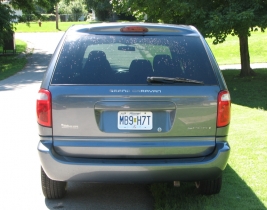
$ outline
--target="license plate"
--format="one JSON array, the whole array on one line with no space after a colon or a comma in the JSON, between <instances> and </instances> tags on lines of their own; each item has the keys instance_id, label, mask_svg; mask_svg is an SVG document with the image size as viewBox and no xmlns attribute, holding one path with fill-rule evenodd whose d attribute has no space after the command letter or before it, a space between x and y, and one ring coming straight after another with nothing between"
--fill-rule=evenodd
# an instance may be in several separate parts
<instances>
[{"instance_id":1,"label":"license plate","mask_svg":"<svg viewBox=\"0 0 267 210\"><path fill-rule=\"evenodd\" d=\"M122 111L118 112L118 129L123 130L151 130L153 126L153 117L152 112L147 112L141 111L143 112L135 111Z\"/></svg>"}]
</instances>

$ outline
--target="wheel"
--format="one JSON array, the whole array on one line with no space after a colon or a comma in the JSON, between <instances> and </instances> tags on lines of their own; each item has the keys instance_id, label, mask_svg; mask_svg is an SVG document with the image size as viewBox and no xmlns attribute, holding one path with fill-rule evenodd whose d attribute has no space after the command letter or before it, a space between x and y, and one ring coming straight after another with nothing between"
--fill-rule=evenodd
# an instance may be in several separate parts
<instances>
[{"instance_id":1,"label":"wheel","mask_svg":"<svg viewBox=\"0 0 267 210\"><path fill-rule=\"evenodd\" d=\"M201 194L206 195L218 194L220 192L222 184L222 176L221 176L216 179L212 180L207 180L195 182L196 186Z\"/></svg>"},{"instance_id":2,"label":"wheel","mask_svg":"<svg viewBox=\"0 0 267 210\"><path fill-rule=\"evenodd\" d=\"M41 181L43 194L46 198L51 199L57 199L62 198L65 196L66 192L67 182L62 181L58 181L52 180L47 176L42 167L41 168Z\"/></svg>"}]
</instances>

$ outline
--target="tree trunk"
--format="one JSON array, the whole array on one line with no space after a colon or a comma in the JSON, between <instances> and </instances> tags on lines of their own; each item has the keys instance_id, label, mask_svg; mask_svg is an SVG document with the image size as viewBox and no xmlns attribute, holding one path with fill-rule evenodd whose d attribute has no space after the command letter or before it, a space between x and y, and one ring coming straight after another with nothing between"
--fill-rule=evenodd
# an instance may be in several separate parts
<instances>
[{"instance_id":1,"label":"tree trunk","mask_svg":"<svg viewBox=\"0 0 267 210\"><path fill-rule=\"evenodd\" d=\"M255 75L255 72L251 69L250 64L249 48L248 45L248 36L246 35L239 35L240 52L241 62L241 69L240 76L242 77Z\"/></svg>"},{"instance_id":2,"label":"tree trunk","mask_svg":"<svg viewBox=\"0 0 267 210\"><path fill-rule=\"evenodd\" d=\"M58 17L58 4L56 4L56 29L59 30L58 23L59 18Z\"/></svg>"}]
</instances>

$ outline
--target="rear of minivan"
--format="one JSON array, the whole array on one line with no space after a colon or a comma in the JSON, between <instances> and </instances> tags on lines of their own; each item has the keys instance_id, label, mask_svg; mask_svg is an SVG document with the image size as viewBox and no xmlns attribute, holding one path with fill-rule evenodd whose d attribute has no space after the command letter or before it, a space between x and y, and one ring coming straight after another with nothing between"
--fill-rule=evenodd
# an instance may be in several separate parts
<instances>
[{"instance_id":1,"label":"rear of minivan","mask_svg":"<svg viewBox=\"0 0 267 210\"><path fill-rule=\"evenodd\" d=\"M197 30L191 26L137 23L113 23L82 26L73 26L65 33L54 54L43 80L37 101L37 116L40 139L38 149L42 167L42 184L44 195L49 198L55 198L62 197L65 192L65 182L70 181L109 182L151 182L174 181L194 181L203 194L210 194L219 193L221 186L222 172L226 166L230 150L227 138L230 120L230 96L223 78L216 62L206 42ZM58 184L51 191L51 183Z\"/></svg>"}]
</instances>

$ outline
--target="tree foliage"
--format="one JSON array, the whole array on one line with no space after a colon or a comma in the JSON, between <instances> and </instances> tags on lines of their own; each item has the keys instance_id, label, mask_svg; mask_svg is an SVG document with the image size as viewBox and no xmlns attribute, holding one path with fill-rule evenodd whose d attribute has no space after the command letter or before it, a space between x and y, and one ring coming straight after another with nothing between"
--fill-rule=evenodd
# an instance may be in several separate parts
<instances>
[{"instance_id":1,"label":"tree foliage","mask_svg":"<svg viewBox=\"0 0 267 210\"><path fill-rule=\"evenodd\" d=\"M71 1L68 3L65 2L67 1L60 1L58 5L59 9L59 13L62 14L72 14L74 20L77 21L79 17L87 13L88 13L85 8L85 5L83 0L74 0L76 1Z\"/></svg>"},{"instance_id":2,"label":"tree foliage","mask_svg":"<svg viewBox=\"0 0 267 210\"><path fill-rule=\"evenodd\" d=\"M0 3L0 46L2 46L4 41L4 39L6 39L13 33L14 27L12 21L16 17L14 13L8 5L3 5L5 4Z\"/></svg>"},{"instance_id":3,"label":"tree foliage","mask_svg":"<svg viewBox=\"0 0 267 210\"><path fill-rule=\"evenodd\" d=\"M77 21L79 17L86 13L85 7L82 2L83 1L75 0L77 1L72 1L70 5L71 5L71 9L72 13L73 16L75 21Z\"/></svg>"},{"instance_id":4,"label":"tree foliage","mask_svg":"<svg viewBox=\"0 0 267 210\"><path fill-rule=\"evenodd\" d=\"M179 24L184 24L195 25L205 37L214 38L214 44L223 43L226 39L227 35L231 34L238 37L240 41L241 69L241 76L253 75L254 74L250 67L250 62L248 44L248 36L250 36L252 31L259 29L263 31L267 26L267 0L212 0L214 1L206 0L156 0L111 0L113 7L116 12L127 12L135 15L141 17L145 14L147 14L150 22L161 22Z\"/></svg>"},{"instance_id":5,"label":"tree foliage","mask_svg":"<svg viewBox=\"0 0 267 210\"><path fill-rule=\"evenodd\" d=\"M18 9L22 10L23 13L28 13L39 14L36 8L36 4L37 5L43 8L48 8L52 5L53 5L59 1L60 0L11 0L10 2L12 6L16 9Z\"/></svg>"},{"instance_id":6,"label":"tree foliage","mask_svg":"<svg viewBox=\"0 0 267 210\"><path fill-rule=\"evenodd\" d=\"M88 10L93 9L95 12L96 16L98 19L103 21L109 18L112 14L112 3L111 5L110 0L85 0L87 7Z\"/></svg>"},{"instance_id":7,"label":"tree foliage","mask_svg":"<svg viewBox=\"0 0 267 210\"><path fill-rule=\"evenodd\" d=\"M60 14L71 14L71 10L70 6L63 1L60 1L58 4L59 15Z\"/></svg>"}]
</instances>

